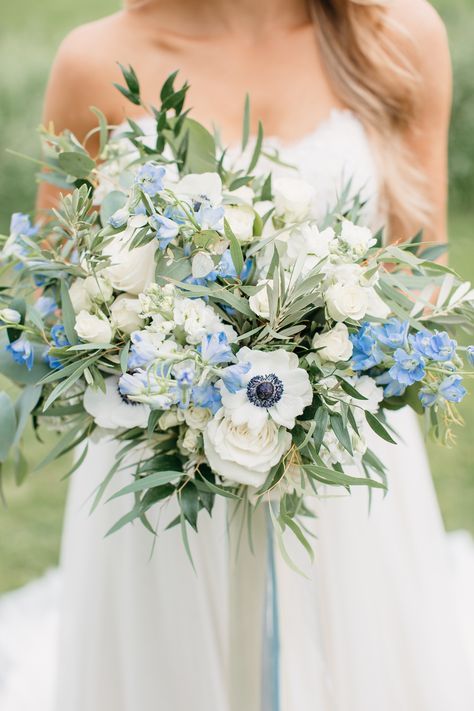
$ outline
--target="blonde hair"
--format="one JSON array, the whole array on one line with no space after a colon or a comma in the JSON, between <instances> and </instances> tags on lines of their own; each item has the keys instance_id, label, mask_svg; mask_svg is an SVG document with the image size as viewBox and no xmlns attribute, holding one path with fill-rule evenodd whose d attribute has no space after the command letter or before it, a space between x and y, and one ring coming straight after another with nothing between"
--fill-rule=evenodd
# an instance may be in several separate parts
<instances>
[{"instance_id":1,"label":"blonde hair","mask_svg":"<svg viewBox=\"0 0 474 711\"><path fill-rule=\"evenodd\" d=\"M426 177L417 168L405 140L407 131L412 129L417 114L420 79L412 64L400 48L400 34L407 43L411 39L391 19L386 7L391 0L310 0L310 6L321 53L330 83L341 102L355 113L365 126L378 158L381 187L381 211L386 217L392 238L396 239L406 237L412 231L429 226L431 219L431 208L427 195ZM152 0L124 0L127 7L136 9L147 4Z\"/></svg>"},{"instance_id":2,"label":"blonde hair","mask_svg":"<svg viewBox=\"0 0 474 711\"><path fill-rule=\"evenodd\" d=\"M400 48L400 35L404 35L404 31L391 20L384 0L312 0L311 7L320 48L327 73L334 90L342 102L356 113L364 124L375 147L380 166L382 209L387 216L393 238L406 237L410 231L430 225L431 209L427 195L426 177L416 167L405 140L407 132L413 128L417 116L420 78L412 64ZM402 39L407 42L412 41L406 34Z\"/></svg>"}]
</instances>

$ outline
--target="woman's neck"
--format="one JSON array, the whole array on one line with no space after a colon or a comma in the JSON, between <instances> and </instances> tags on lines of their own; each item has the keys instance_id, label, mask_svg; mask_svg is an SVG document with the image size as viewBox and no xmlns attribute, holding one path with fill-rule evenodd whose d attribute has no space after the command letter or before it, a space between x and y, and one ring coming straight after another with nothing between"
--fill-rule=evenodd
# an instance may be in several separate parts
<instances>
[{"instance_id":1,"label":"woman's neck","mask_svg":"<svg viewBox=\"0 0 474 711\"><path fill-rule=\"evenodd\" d=\"M196 39L215 38L219 36L240 36L256 40L260 37L274 31L294 30L310 22L310 14L307 0L151 0L144 4L138 3L135 10L132 3L129 11L146 14L148 21L153 22L160 31Z\"/></svg>"}]
</instances>

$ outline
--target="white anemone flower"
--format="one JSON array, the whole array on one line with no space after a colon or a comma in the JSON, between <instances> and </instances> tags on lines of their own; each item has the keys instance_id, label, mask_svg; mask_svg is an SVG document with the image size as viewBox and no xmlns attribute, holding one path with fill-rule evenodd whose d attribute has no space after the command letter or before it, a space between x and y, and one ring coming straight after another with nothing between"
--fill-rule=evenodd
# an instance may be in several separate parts
<instances>
[{"instance_id":1,"label":"white anemone flower","mask_svg":"<svg viewBox=\"0 0 474 711\"><path fill-rule=\"evenodd\" d=\"M118 378L113 376L105 379L106 393L99 389L88 386L84 394L83 403L86 411L93 417L96 424L104 429L113 430L121 428L129 429L134 427L147 428L150 406L129 401L120 394L118 386Z\"/></svg>"},{"instance_id":2,"label":"white anemone flower","mask_svg":"<svg viewBox=\"0 0 474 711\"><path fill-rule=\"evenodd\" d=\"M249 370L241 376L239 387L233 387L234 392L230 392L222 381L219 385L222 398L222 404L234 425L247 425L250 429L257 430L261 429L270 417L276 423L291 430L295 425L295 418L303 413L304 408L312 403L313 393L308 374L304 369L299 367L299 361L296 355L281 349L274 351L257 351L244 346L237 354L238 362L251 364Z\"/></svg>"}]
</instances>

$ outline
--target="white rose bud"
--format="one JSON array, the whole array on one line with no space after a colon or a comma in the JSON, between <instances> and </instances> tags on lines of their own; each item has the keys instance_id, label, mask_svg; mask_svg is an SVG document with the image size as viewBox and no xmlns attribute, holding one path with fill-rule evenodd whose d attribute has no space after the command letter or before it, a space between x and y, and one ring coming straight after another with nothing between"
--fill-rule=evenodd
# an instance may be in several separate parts
<instances>
[{"instance_id":1,"label":"white rose bud","mask_svg":"<svg viewBox=\"0 0 474 711\"><path fill-rule=\"evenodd\" d=\"M182 443L182 447L185 451L190 453L196 451L198 447L199 442L200 432L191 428L188 428L183 438Z\"/></svg>"},{"instance_id":2,"label":"white rose bud","mask_svg":"<svg viewBox=\"0 0 474 711\"><path fill-rule=\"evenodd\" d=\"M82 340L93 343L101 344L105 344L110 342L112 338L112 329L108 320L104 317L100 317L92 314L82 309L76 317L75 329L77 334Z\"/></svg>"},{"instance_id":3,"label":"white rose bud","mask_svg":"<svg viewBox=\"0 0 474 711\"><path fill-rule=\"evenodd\" d=\"M187 425L191 428L195 430L204 430L208 422L212 416L210 411L208 408L194 407L192 406L184 410L184 418Z\"/></svg>"},{"instance_id":4,"label":"white rose bud","mask_svg":"<svg viewBox=\"0 0 474 711\"><path fill-rule=\"evenodd\" d=\"M8 308L5 308L0 311L0 320L6 323L13 323L18 324L21 320L21 314L16 310Z\"/></svg>"},{"instance_id":5,"label":"white rose bud","mask_svg":"<svg viewBox=\"0 0 474 711\"><path fill-rule=\"evenodd\" d=\"M365 255L369 248L377 242L373 237L372 233L369 228L362 226L355 225L350 220L343 220L340 239L343 242L351 248L354 254L360 257Z\"/></svg>"},{"instance_id":6,"label":"white rose bud","mask_svg":"<svg viewBox=\"0 0 474 711\"><path fill-rule=\"evenodd\" d=\"M174 427L183 422L184 418L184 414L182 410L175 409L171 409L164 412L160 417L158 421L159 429L164 430Z\"/></svg>"},{"instance_id":7,"label":"white rose bud","mask_svg":"<svg viewBox=\"0 0 474 711\"><path fill-rule=\"evenodd\" d=\"M315 335L313 339L313 348L318 349L318 354L323 361L337 362L342 361L346 361L352 356L353 347L349 337L349 333L346 325L342 323L338 323L333 329L325 333Z\"/></svg>"},{"instance_id":8,"label":"white rose bud","mask_svg":"<svg viewBox=\"0 0 474 711\"><path fill-rule=\"evenodd\" d=\"M83 285L91 300L100 303L108 302L112 298L113 292L112 286L109 280L101 276L92 275L86 278Z\"/></svg>"},{"instance_id":9,"label":"white rose bud","mask_svg":"<svg viewBox=\"0 0 474 711\"><path fill-rule=\"evenodd\" d=\"M255 217L255 212L251 206L243 204L241 205L225 205L225 218L229 224L232 231L240 243L252 242L253 237L253 228Z\"/></svg>"},{"instance_id":10,"label":"white rose bud","mask_svg":"<svg viewBox=\"0 0 474 711\"><path fill-rule=\"evenodd\" d=\"M143 320L140 316L141 306L139 299L130 298L125 294L121 294L115 299L110 308L111 318L111 322L114 329L118 329L124 333L129 334L136 330L140 330L143 325Z\"/></svg>"},{"instance_id":11,"label":"white rose bud","mask_svg":"<svg viewBox=\"0 0 474 711\"><path fill-rule=\"evenodd\" d=\"M73 282L69 289L69 294L74 311L76 314L83 310L87 311L92 307L92 302L84 283L85 279L78 279Z\"/></svg>"},{"instance_id":12,"label":"white rose bud","mask_svg":"<svg viewBox=\"0 0 474 711\"><path fill-rule=\"evenodd\" d=\"M257 293L249 297L249 306L254 313L260 317L268 320L270 317L270 307L268 295L267 286L273 287L273 280L262 279L257 282L257 287L261 287Z\"/></svg>"},{"instance_id":13,"label":"white rose bud","mask_svg":"<svg viewBox=\"0 0 474 711\"><path fill-rule=\"evenodd\" d=\"M368 298L367 289L357 285L345 285L337 283L328 288L325 296L328 313L335 321L343 321L347 319L358 321L364 317L367 311L368 305Z\"/></svg>"},{"instance_id":14,"label":"white rose bud","mask_svg":"<svg viewBox=\"0 0 474 711\"><path fill-rule=\"evenodd\" d=\"M284 216L287 220L294 221L298 221L303 219L309 215L315 196L315 191L313 186L309 183L299 178L285 177L281 177L273 180L273 191L276 214Z\"/></svg>"}]
</instances>

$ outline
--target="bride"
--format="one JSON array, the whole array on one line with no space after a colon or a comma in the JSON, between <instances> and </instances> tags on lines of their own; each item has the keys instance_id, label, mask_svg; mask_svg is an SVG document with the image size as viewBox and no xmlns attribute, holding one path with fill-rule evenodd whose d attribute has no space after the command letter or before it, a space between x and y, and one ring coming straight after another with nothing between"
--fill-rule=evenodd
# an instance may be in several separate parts
<instances>
[{"instance_id":1,"label":"bride","mask_svg":"<svg viewBox=\"0 0 474 711\"><path fill-rule=\"evenodd\" d=\"M107 539L104 534L130 504L119 499L101 506L89 516L91 495L113 462L116 449L113 441L92 442L87 459L73 476L66 515L63 546L64 590L57 711L468 711L474 703L467 662L455 625L443 528L414 414L403 411L394 413L391 423L404 442L395 449L378 439L370 445L388 466L390 490L386 498L373 498L369 515L367 492L318 499L314 565L305 564L306 577L296 574L274 553L262 520L254 556L243 547L236 558L223 504L211 520L202 518L200 534L191 541L196 572L190 566L176 528L160 536L152 552L150 534L139 526L128 526ZM223 143L231 146L238 139L245 94L250 93L254 118L261 120L284 162L296 165L316 189L322 213L348 179L365 196L365 219L370 225L390 224L390 240L403 239L423 225L429 240L445 241L446 142L450 105L450 64L445 33L438 17L426 0L258 0L130 0L119 13L74 30L63 43L54 64L46 98L45 121L53 121L57 131L67 127L83 138L96 123L89 106L100 106L117 132L128 114L152 135L154 125L111 86L121 78L116 62L132 65L140 78L143 98L153 104L163 80L176 68L191 85L188 103L197 119L220 130ZM53 205L58 195L51 186L40 187L39 207ZM94 134L87 145L96 150Z\"/></svg>"}]
</instances>

